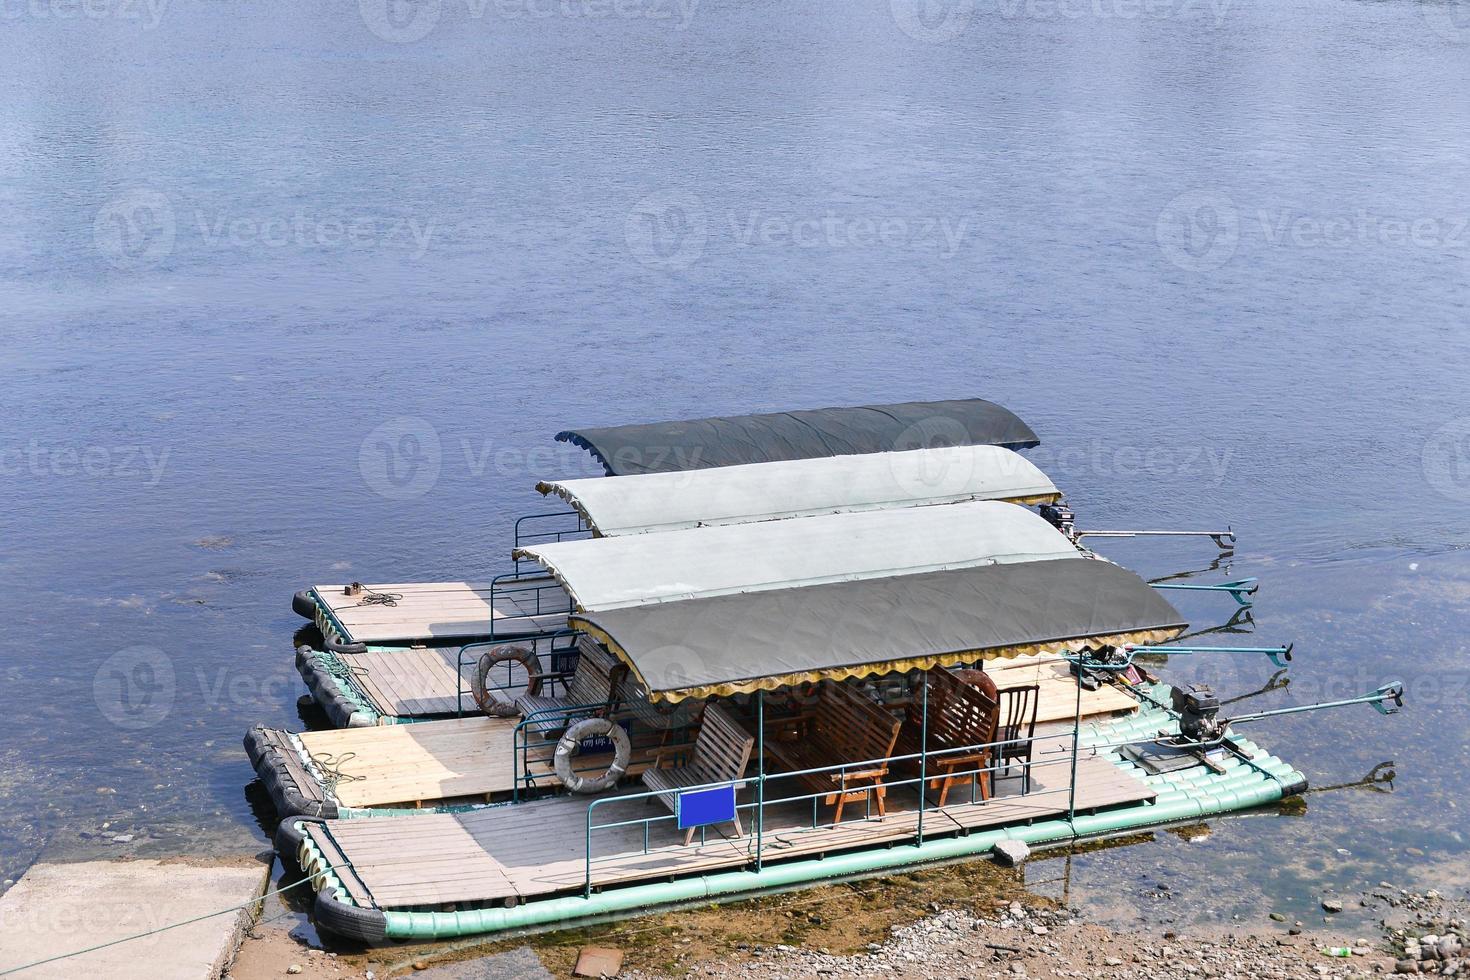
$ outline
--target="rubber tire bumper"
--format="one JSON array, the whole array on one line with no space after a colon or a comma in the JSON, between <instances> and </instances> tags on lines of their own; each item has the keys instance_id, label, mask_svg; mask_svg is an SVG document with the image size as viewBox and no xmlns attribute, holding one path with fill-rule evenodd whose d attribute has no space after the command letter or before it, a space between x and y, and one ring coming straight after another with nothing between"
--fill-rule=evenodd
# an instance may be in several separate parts
<instances>
[{"instance_id":1,"label":"rubber tire bumper","mask_svg":"<svg viewBox=\"0 0 1470 980\"><path fill-rule=\"evenodd\" d=\"M324 888L316 894L313 919L318 928L325 929L341 937L374 945L386 942L386 917L381 910L361 908L338 899L330 888Z\"/></svg>"},{"instance_id":2,"label":"rubber tire bumper","mask_svg":"<svg viewBox=\"0 0 1470 980\"><path fill-rule=\"evenodd\" d=\"M304 590L294 593L292 600L292 611L310 621L315 622L318 610L318 605L312 597L310 590Z\"/></svg>"},{"instance_id":3,"label":"rubber tire bumper","mask_svg":"<svg viewBox=\"0 0 1470 980\"><path fill-rule=\"evenodd\" d=\"M296 667L312 697L323 710L335 728L371 727L376 723L376 719L363 711L361 707L341 690L342 681L321 665L309 646L303 645L297 648L295 660Z\"/></svg>"},{"instance_id":4,"label":"rubber tire bumper","mask_svg":"<svg viewBox=\"0 0 1470 980\"><path fill-rule=\"evenodd\" d=\"M279 749L266 738L264 726L257 726L246 733L244 746L251 763L270 797L280 819L284 821L297 816L335 818L340 815L336 803L308 799L300 789L280 755Z\"/></svg>"}]
</instances>

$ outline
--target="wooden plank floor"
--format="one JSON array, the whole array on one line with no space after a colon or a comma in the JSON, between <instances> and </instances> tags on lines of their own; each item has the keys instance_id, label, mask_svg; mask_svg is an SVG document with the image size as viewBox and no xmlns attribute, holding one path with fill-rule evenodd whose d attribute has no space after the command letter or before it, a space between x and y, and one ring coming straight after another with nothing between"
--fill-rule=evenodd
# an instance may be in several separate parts
<instances>
[{"instance_id":1,"label":"wooden plank floor","mask_svg":"<svg viewBox=\"0 0 1470 980\"><path fill-rule=\"evenodd\" d=\"M572 892L582 887L585 871L585 844L590 796L562 796L463 813L331 822L308 831L334 840L380 908L412 908L459 902L492 902ZM593 881L598 887L741 866L753 859L753 838L736 838L727 824L685 849L665 807L634 799L599 805L594 815L598 825L655 816L666 818L649 829L649 850L644 851L642 826L600 828L593 833ZM890 790L887 819L865 819L861 805L850 805L842 825L812 827L809 802L772 803L767 807L763 852L769 861L911 839L919 819L916 791L899 786ZM923 817L927 834L978 828L1056 816L1067 811L1070 765L1036 770L1034 793L1015 797L1015 780L1003 780L995 800L927 809ZM1078 760L1078 808L1085 809L1150 800L1155 795L1145 784L1099 755ZM819 819L830 820L831 809L822 806Z\"/></svg>"},{"instance_id":2,"label":"wooden plank floor","mask_svg":"<svg viewBox=\"0 0 1470 980\"><path fill-rule=\"evenodd\" d=\"M303 733L298 737L310 757L327 762L346 777L335 785L337 802L350 807L378 807L477 796L513 789L512 735L519 719L482 717Z\"/></svg>"},{"instance_id":3,"label":"wooden plank floor","mask_svg":"<svg viewBox=\"0 0 1470 980\"><path fill-rule=\"evenodd\" d=\"M1035 663L1040 659L1054 659L1029 657L993 661L986 664L986 670L1001 690L1034 683L1039 685L1038 723L1073 719L1077 706L1077 684L1066 663ZM1124 691L1111 685L1102 685L1097 691L1082 691L1082 718L1138 709L1138 701Z\"/></svg>"},{"instance_id":4,"label":"wooden plank floor","mask_svg":"<svg viewBox=\"0 0 1470 980\"><path fill-rule=\"evenodd\" d=\"M348 635L343 638L349 642L380 643L404 643L421 640L467 639L487 636L492 618L496 621L497 634L529 633L564 628L571 601L552 579L546 578L539 609L533 592L491 588L490 582L391 583L366 585L374 593L399 595L393 605L363 601L364 596L346 596L342 585L318 585L315 590Z\"/></svg>"},{"instance_id":5,"label":"wooden plank floor","mask_svg":"<svg viewBox=\"0 0 1470 980\"><path fill-rule=\"evenodd\" d=\"M336 802L352 808L406 806L470 799L483 800L492 794L510 792L514 787L513 742L517 718L490 718L479 716L460 719L302 733L298 737L307 754L345 776L335 785ZM540 787L560 786L551 763L556 741L533 741L526 764ZM651 763L657 746L638 741L628 769L629 775L637 776ZM612 760L611 754L578 756L577 768L592 771L605 770Z\"/></svg>"},{"instance_id":6,"label":"wooden plank floor","mask_svg":"<svg viewBox=\"0 0 1470 980\"><path fill-rule=\"evenodd\" d=\"M395 650L372 650L362 653L340 653L335 656L352 670L354 684L381 714L393 717L418 717L455 714L459 709L459 682L456 676L458 647L419 648ZM472 657L463 670L464 703L471 712L477 710L470 692L475 661Z\"/></svg>"}]
</instances>

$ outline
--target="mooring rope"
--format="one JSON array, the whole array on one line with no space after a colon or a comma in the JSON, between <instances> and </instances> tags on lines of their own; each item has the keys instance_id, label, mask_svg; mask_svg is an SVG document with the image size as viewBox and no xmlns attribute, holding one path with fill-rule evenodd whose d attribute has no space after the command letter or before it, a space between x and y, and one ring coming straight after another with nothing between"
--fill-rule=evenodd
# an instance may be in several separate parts
<instances>
[{"instance_id":1,"label":"mooring rope","mask_svg":"<svg viewBox=\"0 0 1470 980\"><path fill-rule=\"evenodd\" d=\"M362 775L346 773L341 767L356 756L356 752L345 752L340 757L328 752L308 755L309 761L320 773L320 784L323 791L323 799L318 802L316 816L320 816L327 800L337 800L336 788L340 783L362 781L368 777Z\"/></svg>"},{"instance_id":2,"label":"mooring rope","mask_svg":"<svg viewBox=\"0 0 1470 980\"><path fill-rule=\"evenodd\" d=\"M355 606L363 606L380 605L390 607L396 606L398 602L404 598L403 593L379 592L364 588L359 602Z\"/></svg>"},{"instance_id":3,"label":"mooring rope","mask_svg":"<svg viewBox=\"0 0 1470 980\"><path fill-rule=\"evenodd\" d=\"M223 915L245 910L261 904L265 899L278 895L312 881L315 875L310 875L289 885L262 894L245 903L195 917L103 943L84 949L57 955L0 971L0 977L8 976L48 964L84 955L114 946L144 938ZM323 867L317 873L335 870L348 865ZM272 918L272 920L291 913L289 909Z\"/></svg>"}]
</instances>

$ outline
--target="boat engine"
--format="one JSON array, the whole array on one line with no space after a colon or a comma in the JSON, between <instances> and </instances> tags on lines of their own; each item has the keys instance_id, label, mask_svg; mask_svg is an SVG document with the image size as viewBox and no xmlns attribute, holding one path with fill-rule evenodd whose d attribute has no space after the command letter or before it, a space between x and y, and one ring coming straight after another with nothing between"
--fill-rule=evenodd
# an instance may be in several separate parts
<instances>
[{"instance_id":1,"label":"boat engine","mask_svg":"<svg viewBox=\"0 0 1470 980\"><path fill-rule=\"evenodd\" d=\"M1055 503L1040 505L1039 514L1046 520L1070 539L1075 539L1075 514L1066 504L1059 501Z\"/></svg>"},{"instance_id":2,"label":"boat engine","mask_svg":"<svg viewBox=\"0 0 1470 980\"><path fill-rule=\"evenodd\" d=\"M1189 742L1210 742L1218 739L1224 734L1228 721L1219 718L1220 701L1208 685L1196 684L1173 689L1171 699L1173 709L1179 714L1181 738Z\"/></svg>"}]
</instances>

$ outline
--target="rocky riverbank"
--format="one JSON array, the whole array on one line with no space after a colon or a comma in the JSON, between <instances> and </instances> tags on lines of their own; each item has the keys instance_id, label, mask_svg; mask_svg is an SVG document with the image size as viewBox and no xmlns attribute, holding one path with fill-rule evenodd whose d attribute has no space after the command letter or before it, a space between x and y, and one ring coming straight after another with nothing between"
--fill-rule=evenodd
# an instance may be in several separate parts
<instances>
[{"instance_id":1,"label":"rocky riverbank","mask_svg":"<svg viewBox=\"0 0 1470 980\"><path fill-rule=\"evenodd\" d=\"M1282 933L1265 927L1194 936L1130 934L1086 923L1078 910L1003 901L986 914L954 908L940 910L908 924L892 926L888 938L849 955L787 945L739 950L735 957L693 964L682 977L811 979L879 975L901 978L968 977L998 978L1053 977L1177 980L1321 977L1342 979L1370 974L1470 975L1470 903L1432 891L1416 893L1383 884L1359 896L1358 906L1380 912L1380 934L1372 938L1335 936L1329 929L1305 931L1299 922ZM1322 907L1330 919L1344 907L1339 899L1325 899ZM642 980L661 980L679 973L629 972Z\"/></svg>"},{"instance_id":2,"label":"rocky riverbank","mask_svg":"<svg viewBox=\"0 0 1470 980\"><path fill-rule=\"evenodd\" d=\"M1385 884L1370 894L1371 900L1384 903L1390 910L1382 921L1389 935L1392 950L1397 954L1395 972L1401 974L1427 974L1445 976L1470 975L1470 929L1466 921L1470 916L1470 905L1463 901L1453 901L1433 890L1420 894L1394 890Z\"/></svg>"},{"instance_id":3,"label":"rocky riverbank","mask_svg":"<svg viewBox=\"0 0 1470 980\"><path fill-rule=\"evenodd\" d=\"M923 892L889 881L871 883L885 892L831 889L821 896L806 893L635 920L598 931L558 934L512 943L387 948L340 956L308 951L270 929L247 942L231 974L240 980L282 975L290 965L307 978L391 977L430 968L434 977L482 977L490 963L517 962L519 976L567 977L583 944L612 946L628 953L621 976L643 980L752 980L827 980L832 977L883 976L913 980L962 977L1001 980L1050 977L1121 980L1284 980L1402 974L1470 975L1470 938L1466 932L1470 903L1432 891L1412 892L1382 884L1359 895L1324 898L1322 926L1313 928L1272 915L1258 924L1237 921L1217 931L1134 932L1087 922L1084 912L1015 893L977 901L926 902L922 916L902 915L903 898L918 906ZM1375 935L1350 937L1333 932L1332 924L1349 902L1376 916ZM922 883L945 892L943 878Z\"/></svg>"}]
</instances>

